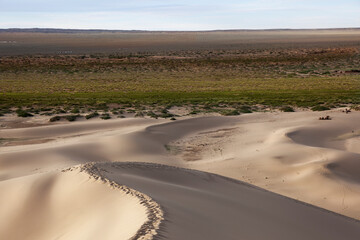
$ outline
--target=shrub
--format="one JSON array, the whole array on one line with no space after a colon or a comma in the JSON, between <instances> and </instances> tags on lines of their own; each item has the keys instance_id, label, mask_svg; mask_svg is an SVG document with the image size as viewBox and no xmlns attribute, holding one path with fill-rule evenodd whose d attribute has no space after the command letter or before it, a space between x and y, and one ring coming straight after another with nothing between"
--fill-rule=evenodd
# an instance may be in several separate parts
<instances>
[{"instance_id":1,"label":"shrub","mask_svg":"<svg viewBox=\"0 0 360 240\"><path fill-rule=\"evenodd\" d=\"M163 113L159 115L159 117L164 118L170 118L176 116L174 114L168 113Z\"/></svg>"},{"instance_id":2,"label":"shrub","mask_svg":"<svg viewBox=\"0 0 360 240\"><path fill-rule=\"evenodd\" d=\"M356 111L360 111L360 105L354 105L356 106L353 106L350 108Z\"/></svg>"},{"instance_id":3,"label":"shrub","mask_svg":"<svg viewBox=\"0 0 360 240\"><path fill-rule=\"evenodd\" d=\"M90 119L98 116L100 115L96 112L92 112L94 113L91 113L85 116L86 119Z\"/></svg>"},{"instance_id":4,"label":"shrub","mask_svg":"<svg viewBox=\"0 0 360 240\"><path fill-rule=\"evenodd\" d=\"M20 117L31 117L34 116L30 113L24 110L20 109L18 109L17 111L16 109L17 116Z\"/></svg>"},{"instance_id":5,"label":"shrub","mask_svg":"<svg viewBox=\"0 0 360 240\"><path fill-rule=\"evenodd\" d=\"M66 113L66 111L62 109L57 109L53 112L57 114Z\"/></svg>"},{"instance_id":6,"label":"shrub","mask_svg":"<svg viewBox=\"0 0 360 240\"><path fill-rule=\"evenodd\" d=\"M65 118L65 119L69 121L74 121L79 117L81 116L79 115L68 115L63 117Z\"/></svg>"},{"instance_id":7,"label":"shrub","mask_svg":"<svg viewBox=\"0 0 360 240\"><path fill-rule=\"evenodd\" d=\"M52 122L58 121L61 120L61 116L53 116L55 117L51 117L49 121Z\"/></svg>"},{"instance_id":8,"label":"shrub","mask_svg":"<svg viewBox=\"0 0 360 240\"><path fill-rule=\"evenodd\" d=\"M193 115L195 115L201 112L198 110L193 110L188 114Z\"/></svg>"},{"instance_id":9,"label":"shrub","mask_svg":"<svg viewBox=\"0 0 360 240\"><path fill-rule=\"evenodd\" d=\"M80 113L80 110L77 108L72 109L70 112L76 114L76 113Z\"/></svg>"},{"instance_id":10,"label":"shrub","mask_svg":"<svg viewBox=\"0 0 360 240\"><path fill-rule=\"evenodd\" d=\"M285 106L279 109L282 111L285 112L294 112L294 109L292 107L288 106Z\"/></svg>"},{"instance_id":11,"label":"shrub","mask_svg":"<svg viewBox=\"0 0 360 240\"><path fill-rule=\"evenodd\" d=\"M136 113L135 116L136 117L144 117L144 113L141 111L140 111Z\"/></svg>"},{"instance_id":12,"label":"shrub","mask_svg":"<svg viewBox=\"0 0 360 240\"><path fill-rule=\"evenodd\" d=\"M159 116L152 111L150 111L147 113L147 117L148 115L149 117L157 119L158 117Z\"/></svg>"},{"instance_id":13,"label":"shrub","mask_svg":"<svg viewBox=\"0 0 360 240\"><path fill-rule=\"evenodd\" d=\"M242 113L252 113L252 110L250 106L243 105L245 106L242 106L239 108L239 112Z\"/></svg>"},{"instance_id":14,"label":"shrub","mask_svg":"<svg viewBox=\"0 0 360 240\"><path fill-rule=\"evenodd\" d=\"M8 108L2 108L4 109L0 109L1 114L5 114L12 113L12 111Z\"/></svg>"},{"instance_id":15,"label":"shrub","mask_svg":"<svg viewBox=\"0 0 360 240\"><path fill-rule=\"evenodd\" d=\"M323 111L330 110L330 108L325 106L319 105L317 106L315 106L310 109L313 111Z\"/></svg>"},{"instance_id":16,"label":"shrub","mask_svg":"<svg viewBox=\"0 0 360 240\"><path fill-rule=\"evenodd\" d=\"M225 110L220 113L224 116L231 116L240 115L239 111L235 110Z\"/></svg>"},{"instance_id":17,"label":"shrub","mask_svg":"<svg viewBox=\"0 0 360 240\"><path fill-rule=\"evenodd\" d=\"M44 113L39 114L42 115L47 116L51 116L54 114L51 112L46 112Z\"/></svg>"},{"instance_id":18,"label":"shrub","mask_svg":"<svg viewBox=\"0 0 360 240\"><path fill-rule=\"evenodd\" d=\"M39 111L44 111L44 112L48 111L52 111L53 109L52 108L44 107L39 109L41 110Z\"/></svg>"},{"instance_id":19,"label":"shrub","mask_svg":"<svg viewBox=\"0 0 360 240\"><path fill-rule=\"evenodd\" d=\"M104 120L106 120L111 119L110 115L106 113L102 114L100 118Z\"/></svg>"}]
</instances>

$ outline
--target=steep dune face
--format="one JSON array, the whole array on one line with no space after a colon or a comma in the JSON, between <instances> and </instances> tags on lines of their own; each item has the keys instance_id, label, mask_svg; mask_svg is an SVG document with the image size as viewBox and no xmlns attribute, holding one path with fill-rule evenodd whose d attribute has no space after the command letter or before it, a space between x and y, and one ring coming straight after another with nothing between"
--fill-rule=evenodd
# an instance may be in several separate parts
<instances>
[{"instance_id":1,"label":"steep dune face","mask_svg":"<svg viewBox=\"0 0 360 240\"><path fill-rule=\"evenodd\" d=\"M147 220L147 208L136 198L122 191L108 187L101 182L91 178L87 174L76 171L71 172L57 172L28 176L0 182L0 217L1 221L0 232L0 239L22 240L27 239L97 239L128 239L135 235L140 228Z\"/></svg>"},{"instance_id":2,"label":"steep dune face","mask_svg":"<svg viewBox=\"0 0 360 240\"><path fill-rule=\"evenodd\" d=\"M108 164L96 164L105 177L113 181L122 183L147 194L160 204L165 211L165 218L160 228L158 239L197 239L201 240L220 239L243 239L252 240L269 239L280 240L291 239L295 240L299 239L357 239L360 233L360 222L289 199L276 194L259 189L242 182L203 172L147 163L118 163Z\"/></svg>"}]
</instances>

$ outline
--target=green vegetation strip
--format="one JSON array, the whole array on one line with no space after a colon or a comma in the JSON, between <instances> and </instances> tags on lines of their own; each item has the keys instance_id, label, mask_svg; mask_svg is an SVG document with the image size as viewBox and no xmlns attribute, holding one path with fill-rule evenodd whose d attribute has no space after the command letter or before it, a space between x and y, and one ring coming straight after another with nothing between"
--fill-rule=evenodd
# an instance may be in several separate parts
<instances>
[{"instance_id":1,"label":"green vegetation strip","mask_svg":"<svg viewBox=\"0 0 360 240\"><path fill-rule=\"evenodd\" d=\"M132 92L125 93L117 92L102 92L80 93L55 93L51 94L45 93L0 93L0 104L4 106L21 106L44 105L50 106L67 105L93 105L105 103L117 103L124 104L128 103L145 104L172 104L176 105L189 104L224 103L259 104L274 106L290 105L308 107L326 103L329 104L360 104L360 90L297 90L261 91L255 90L253 91L222 91L200 92Z\"/></svg>"}]
</instances>

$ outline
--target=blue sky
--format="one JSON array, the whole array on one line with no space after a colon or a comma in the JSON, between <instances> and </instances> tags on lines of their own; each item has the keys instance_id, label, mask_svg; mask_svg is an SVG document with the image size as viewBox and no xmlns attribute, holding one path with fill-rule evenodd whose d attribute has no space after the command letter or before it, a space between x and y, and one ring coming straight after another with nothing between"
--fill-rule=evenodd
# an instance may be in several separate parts
<instances>
[{"instance_id":1,"label":"blue sky","mask_svg":"<svg viewBox=\"0 0 360 240\"><path fill-rule=\"evenodd\" d=\"M252 0L225 0L221 1L209 0L128 0L124 1L104 0L0 0L0 28L30 28L34 27L49 28L97 29L146 30L203 30L226 29L260 29L283 28L327 28L360 27L360 0L304 0L300 1L290 0Z\"/></svg>"}]
</instances>

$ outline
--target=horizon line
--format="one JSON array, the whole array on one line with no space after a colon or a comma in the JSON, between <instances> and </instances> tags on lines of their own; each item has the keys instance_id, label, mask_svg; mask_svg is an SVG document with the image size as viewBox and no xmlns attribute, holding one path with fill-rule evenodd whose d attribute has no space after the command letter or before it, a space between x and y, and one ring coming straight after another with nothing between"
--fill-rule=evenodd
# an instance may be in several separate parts
<instances>
[{"instance_id":1,"label":"horizon line","mask_svg":"<svg viewBox=\"0 0 360 240\"><path fill-rule=\"evenodd\" d=\"M15 28L0 28L0 31L97 31L120 32L209 32L232 31L290 31L313 30L360 30L360 27L356 27L330 28L332 27L326 28L263 28L245 29L247 28L241 29L224 29L202 30L149 30L133 29L129 30L119 29L111 29L93 28L95 29L89 28L44 28L38 27L24 28L19 27Z\"/></svg>"}]
</instances>

